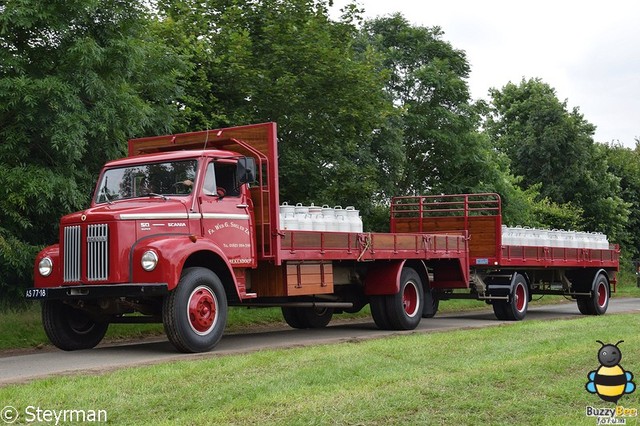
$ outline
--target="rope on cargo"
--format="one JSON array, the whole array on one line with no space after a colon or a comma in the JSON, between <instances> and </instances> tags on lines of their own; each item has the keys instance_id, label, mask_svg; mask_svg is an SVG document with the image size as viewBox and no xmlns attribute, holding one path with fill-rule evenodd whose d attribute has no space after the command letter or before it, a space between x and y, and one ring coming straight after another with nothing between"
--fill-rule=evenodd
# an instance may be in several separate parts
<instances>
[{"instance_id":1,"label":"rope on cargo","mask_svg":"<svg viewBox=\"0 0 640 426\"><path fill-rule=\"evenodd\" d=\"M360 254L357 259L358 262L362 261L362 259L367 250L371 249L371 233L367 233L366 235L360 235L359 238L359 242L362 244L364 241L364 245L362 249Z\"/></svg>"}]
</instances>

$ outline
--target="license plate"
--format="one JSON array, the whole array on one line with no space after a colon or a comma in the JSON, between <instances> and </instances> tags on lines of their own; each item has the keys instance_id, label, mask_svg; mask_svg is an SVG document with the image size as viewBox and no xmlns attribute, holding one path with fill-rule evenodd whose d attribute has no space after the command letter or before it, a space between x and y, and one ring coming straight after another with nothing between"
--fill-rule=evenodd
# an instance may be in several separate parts
<instances>
[{"instance_id":1,"label":"license plate","mask_svg":"<svg viewBox=\"0 0 640 426\"><path fill-rule=\"evenodd\" d=\"M47 289L39 288L31 288L26 290L25 297L28 299L39 299L46 298L47 296Z\"/></svg>"}]
</instances>

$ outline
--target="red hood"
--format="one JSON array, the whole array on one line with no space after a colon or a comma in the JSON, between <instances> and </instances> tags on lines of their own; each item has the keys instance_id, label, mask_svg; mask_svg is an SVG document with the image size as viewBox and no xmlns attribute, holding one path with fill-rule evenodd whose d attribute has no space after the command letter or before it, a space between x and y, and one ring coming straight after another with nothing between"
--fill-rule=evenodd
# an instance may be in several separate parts
<instances>
[{"instance_id":1,"label":"red hood","mask_svg":"<svg viewBox=\"0 0 640 426\"><path fill-rule=\"evenodd\" d=\"M87 222L85 223L102 222L122 219L121 215L137 215L141 216L150 215L185 215L185 219L188 212L187 203L190 199L180 199L170 198L166 200L159 198L143 198L131 200L113 202L112 204L103 204L64 216L61 220L61 224Z\"/></svg>"}]
</instances>

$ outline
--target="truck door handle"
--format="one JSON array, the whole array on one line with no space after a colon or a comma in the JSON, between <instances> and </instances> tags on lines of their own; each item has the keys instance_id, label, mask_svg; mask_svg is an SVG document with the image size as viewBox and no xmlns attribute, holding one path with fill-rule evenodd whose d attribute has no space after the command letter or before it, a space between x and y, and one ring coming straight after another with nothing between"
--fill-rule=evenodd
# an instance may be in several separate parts
<instances>
[{"instance_id":1,"label":"truck door handle","mask_svg":"<svg viewBox=\"0 0 640 426\"><path fill-rule=\"evenodd\" d=\"M239 204L235 207L240 208L247 208L249 207L248 204Z\"/></svg>"}]
</instances>

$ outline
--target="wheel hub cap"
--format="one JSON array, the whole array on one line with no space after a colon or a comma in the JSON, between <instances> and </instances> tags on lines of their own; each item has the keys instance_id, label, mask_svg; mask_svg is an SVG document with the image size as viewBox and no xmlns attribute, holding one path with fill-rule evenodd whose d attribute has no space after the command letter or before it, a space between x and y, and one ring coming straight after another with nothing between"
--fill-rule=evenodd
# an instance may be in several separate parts
<instances>
[{"instance_id":1,"label":"wheel hub cap","mask_svg":"<svg viewBox=\"0 0 640 426\"><path fill-rule=\"evenodd\" d=\"M413 283L408 283L405 287L403 294L403 307L408 316L412 317L416 315L418 308L419 303L417 289Z\"/></svg>"},{"instance_id":2,"label":"wheel hub cap","mask_svg":"<svg viewBox=\"0 0 640 426\"><path fill-rule=\"evenodd\" d=\"M199 287L190 295L188 310L189 322L193 330L199 334L207 334L212 328L216 319L217 309L217 305L215 297L211 291L205 287Z\"/></svg>"}]
</instances>

